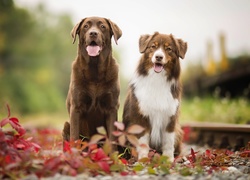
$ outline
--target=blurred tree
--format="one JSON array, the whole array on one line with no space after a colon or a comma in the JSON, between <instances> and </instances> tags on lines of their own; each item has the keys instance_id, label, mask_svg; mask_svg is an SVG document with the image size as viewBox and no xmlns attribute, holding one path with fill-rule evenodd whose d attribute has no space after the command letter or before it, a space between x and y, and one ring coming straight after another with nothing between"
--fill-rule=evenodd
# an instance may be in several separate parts
<instances>
[{"instance_id":1,"label":"blurred tree","mask_svg":"<svg viewBox=\"0 0 250 180\"><path fill-rule=\"evenodd\" d=\"M34 113L44 111L56 111L65 108L65 103L64 103L69 82L71 63L75 55L75 47L71 45L71 40L69 33L73 25L70 16L65 14L59 15L54 15L46 11L42 4L30 11L16 7L12 0L0 0L0 104L8 103L16 111L23 113Z\"/></svg>"}]
</instances>

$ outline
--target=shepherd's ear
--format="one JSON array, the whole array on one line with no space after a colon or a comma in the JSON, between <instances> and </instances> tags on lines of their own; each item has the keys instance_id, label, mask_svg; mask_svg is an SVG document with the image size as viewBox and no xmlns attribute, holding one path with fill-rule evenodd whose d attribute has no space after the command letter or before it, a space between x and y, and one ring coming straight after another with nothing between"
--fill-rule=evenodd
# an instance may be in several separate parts
<instances>
[{"instance_id":1,"label":"shepherd's ear","mask_svg":"<svg viewBox=\"0 0 250 180\"><path fill-rule=\"evenodd\" d=\"M179 53L179 57L183 59L184 59L185 55L187 51L187 43L185 42L181 39L177 39L177 45Z\"/></svg>"},{"instance_id":2,"label":"shepherd's ear","mask_svg":"<svg viewBox=\"0 0 250 180\"><path fill-rule=\"evenodd\" d=\"M174 41L177 47L178 51L178 56L183 59L184 59L187 49L187 42L185 42L181 39L175 39L173 35L172 34L170 35L171 37Z\"/></svg>"},{"instance_id":3,"label":"shepherd's ear","mask_svg":"<svg viewBox=\"0 0 250 180\"><path fill-rule=\"evenodd\" d=\"M139 49L140 53L144 53L147 48L149 43L153 37L157 34L159 33L157 32L156 32L152 35L147 35L149 34L143 35L141 35L139 39Z\"/></svg>"},{"instance_id":4,"label":"shepherd's ear","mask_svg":"<svg viewBox=\"0 0 250 180\"><path fill-rule=\"evenodd\" d=\"M145 51L146 49L151 38L150 39L151 36L147 34L145 35L141 35L139 39L139 49L140 53L146 52Z\"/></svg>"},{"instance_id":5,"label":"shepherd's ear","mask_svg":"<svg viewBox=\"0 0 250 180\"><path fill-rule=\"evenodd\" d=\"M122 32L120 28L113 22L109 19L106 19L110 25L112 33L112 34L114 37L115 43L118 44L117 42L120 37L122 36Z\"/></svg>"},{"instance_id":6,"label":"shepherd's ear","mask_svg":"<svg viewBox=\"0 0 250 180\"><path fill-rule=\"evenodd\" d=\"M73 39L73 42L72 42L74 45L76 38L77 33L79 36L79 30L81 25L84 21L86 19L82 19L80 22L75 25L71 31L71 35Z\"/></svg>"}]
</instances>

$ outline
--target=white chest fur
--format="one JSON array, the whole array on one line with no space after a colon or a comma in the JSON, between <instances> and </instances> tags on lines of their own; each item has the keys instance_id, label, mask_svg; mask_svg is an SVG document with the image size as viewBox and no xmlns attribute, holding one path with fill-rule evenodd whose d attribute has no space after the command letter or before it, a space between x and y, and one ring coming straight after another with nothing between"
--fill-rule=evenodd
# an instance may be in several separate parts
<instances>
[{"instance_id":1,"label":"white chest fur","mask_svg":"<svg viewBox=\"0 0 250 180\"><path fill-rule=\"evenodd\" d=\"M133 78L131 83L135 86L135 95L137 98L139 104L140 112L145 116L149 116L150 122L152 129L150 138L152 143L156 146L160 144L163 137L163 133L165 133L166 127L168 124L171 116L175 115L177 109L179 104L179 100L174 98L171 93L171 86L175 84L175 80L167 81L166 73L164 70L160 73L155 73L153 69L151 69L148 76L141 76L137 75Z\"/></svg>"}]
</instances>

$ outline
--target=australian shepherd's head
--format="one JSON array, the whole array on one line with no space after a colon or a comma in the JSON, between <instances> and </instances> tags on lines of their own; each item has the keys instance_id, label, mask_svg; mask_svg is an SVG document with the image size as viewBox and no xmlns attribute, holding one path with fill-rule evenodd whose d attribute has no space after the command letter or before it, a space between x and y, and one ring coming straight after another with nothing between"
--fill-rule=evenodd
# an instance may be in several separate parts
<instances>
[{"instance_id":1,"label":"australian shepherd's head","mask_svg":"<svg viewBox=\"0 0 250 180\"><path fill-rule=\"evenodd\" d=\"M148 71L153 68L156 74L157 73L167 73L167 76L169 80L173 78L178 78L180 74L180 70L179 57L183 59L187 50L187 43L180 39L175 39L172 34L168 35L156 32L152 35L142 35L139 40L139 49L141 53L143 53L140 63L138 67L138 73L142 75L147 75Z\"/></svg>"}]
</instances>

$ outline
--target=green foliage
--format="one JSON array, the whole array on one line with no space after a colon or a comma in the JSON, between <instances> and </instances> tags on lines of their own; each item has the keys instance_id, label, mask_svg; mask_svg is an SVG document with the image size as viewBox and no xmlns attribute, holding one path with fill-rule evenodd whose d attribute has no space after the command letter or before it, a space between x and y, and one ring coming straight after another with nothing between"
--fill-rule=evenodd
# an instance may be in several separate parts
<instances>
[{"instance_id":1,"label":"green foliage","mask_svg":"<svg viewBox=\"0 0 250 180\"><path fill-rule=\"evenodd\" d=\"M209 96L201 98L197 97L191 98L185 98L182 100L181 111L181 122L199 121L206 122L216 122L227 123L246 124L250 119L250 104L249 100L243 98L233 99L228 98L208 97Z\"/></svg>"},{"instance_id":2,"label":"green foliage","mask_svg":"<svg viewBox=\"0 0 250 180\"><path fill-rule=\"evenodd\" d=\"M28 10L19 8L14 5L13 1L0 0L0 73L0 103L3 104L7 103L16 108L14 111L21 113L35 113L43 111L57 111L65 108L65 99L69 82L71 63L75 56L76 47L71 44L71 39L69 33L73 25L69 15L64 14L60 15L54 15L46 11L42 4L32 10Z\"/></svg>"}]
</instances>

